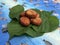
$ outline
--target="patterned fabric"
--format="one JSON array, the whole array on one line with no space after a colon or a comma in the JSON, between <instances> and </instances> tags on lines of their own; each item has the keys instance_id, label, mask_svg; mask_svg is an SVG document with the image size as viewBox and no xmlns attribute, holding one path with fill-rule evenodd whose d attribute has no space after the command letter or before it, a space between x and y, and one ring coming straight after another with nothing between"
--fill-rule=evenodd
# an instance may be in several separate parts
<instances>
[{"instance_id":1,"label":"patterned fabric","mask_svg":"<svg viewBox=\"0 0 60 45\"><path fill-rule=\"evenodd\" d=\"M60 19L60 1L58 0L59 1L49 0L0 0L0 45L6 45L7 40L8 42L9 36L8 32L4 33L2 33L2 29L5 28L8 23L8 21L9 23L11 19L9 17L9 9L18 4L22 5L23 7L24 5L25 10L32 8L36 8L42 10L40 11L44 10L49 11L53 11L53 15L57 16L58 18L59 19ZM60 43L60 32L59 34L60 30L59 32L60 29L57 29L56 31L49 33L47 33L42 36L34 38L28 37L26 36L16 37L11 40L10 41L11 45L20 45L22 42L22 44L33 45L45 45L44 41L43 43L43 39L44 39L50 42L54 45L60 45L59 41ZM59 22L60 22L60 21L59 21Z\"/></svg>"}]
</instances>

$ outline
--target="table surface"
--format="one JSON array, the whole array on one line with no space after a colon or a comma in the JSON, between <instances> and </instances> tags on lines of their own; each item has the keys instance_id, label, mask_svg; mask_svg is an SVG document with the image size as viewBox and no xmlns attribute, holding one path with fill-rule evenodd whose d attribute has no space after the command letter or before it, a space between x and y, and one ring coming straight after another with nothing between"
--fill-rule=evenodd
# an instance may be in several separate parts
<instances>
[{"instance_id":1,"label":"table surface","mask_svg":"<svg viewBox=\"0 0 60 45\"><path fill-rule=\"evenodd\" d=\"M8 40L9 39L9 35L7 31L6 33L2 33L2 28L5 27L10 22L11 19L9 18L9 8L12 8L14 6L18 4L24 5L24 7L26 11L27 9L30 9L30 8L36 8L42 10L52 11L53 9L54 13L53 13L54 15L57 16L59 20L60 20L60 3L58 2L58 3L54 3L52 0L49 0L50 1L46 0L46 1L44 1L42 0L40 1L39 0L37 1L37 0L29 1L29 0L24 0L22 1L22 0L18 0L17 2L16 1L12 1L12 0L2 0L0 1L0 45L6 45L6 43ZM53 45L60 45L60 31L59 30L60 30L60 28L58 28L54 31L49 33L45 33L44 35L36 38L27 37L27 36L16 37L11 40L10 40L11 45L20 45L20 43L23 43L26 44L27 43L28 45L46 45L45 42L43 41L44 38L46 40L52 43ZM60 22L60 21L59 21Z\"/></svg>"}]
</instances>

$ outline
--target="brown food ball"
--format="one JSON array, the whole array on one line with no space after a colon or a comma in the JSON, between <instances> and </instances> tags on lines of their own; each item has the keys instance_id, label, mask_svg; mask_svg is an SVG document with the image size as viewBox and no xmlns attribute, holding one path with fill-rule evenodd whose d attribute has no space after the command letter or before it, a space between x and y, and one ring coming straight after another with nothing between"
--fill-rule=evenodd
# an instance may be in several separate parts
<instances>
[{"instance_id":1,"label":"brown food ball","mask_svg":"<svg viewBox=\"0 0 60 45\"><path fill-rule=\"evenodd\" d=\"M39 18L40 17L38 13L36 17L37 18Z\"/></svg>"},{"instance_id":2,"label":"brown food ball","mask_svg":"<svg viewBox=\"0 0 60 45\"><path fill-rule=\"evenodd\" d=\"M27 10L26 12L26 16L30 18L36 18L37 14L35 11L30 9L31 10Z\"/></svg>"},{"instance_id":3,"label":"brown food ball","mask_svg":"<svg viewBox=\"0 0 60 45\"><path fill-rule=\"evenodd\" d=\"M41 18L34 18L36 19L31 19L31 23L35 25L40 25L42 22Z\"/></svg>"},{"instance_id":4,"label":"brown food ball","mask_svg":"<svg viewBox=\"0 0 60 45\"><path fill-rule=\"evenodd\" d=\"M19 15L22 17L26 16L25 15L25 12L23 12Z\"/></svg>"},{"instance_id":5,"label":"brown food ball","mask_svg":"<svg viewBox=\"0 0 60 45\"><path fill-rule=\"evenodd\" d=\"M20 19L20 23L24 26L29 26L30 25L30 21L29 18L25 17L21 17Z\"/></svg>"}]
</instances>

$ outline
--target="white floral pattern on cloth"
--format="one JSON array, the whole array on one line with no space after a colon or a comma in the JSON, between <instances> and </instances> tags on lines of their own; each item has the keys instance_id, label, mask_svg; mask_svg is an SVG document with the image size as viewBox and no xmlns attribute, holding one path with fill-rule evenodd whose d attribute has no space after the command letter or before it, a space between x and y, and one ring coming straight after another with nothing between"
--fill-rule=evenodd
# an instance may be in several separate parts
<instances>
[{"instance_id":1,"label":"white floral pattern on cloth","mask_svg":"<svg viewBox=\"0 0 60 45\"><path fill-rule=\"evenodd\" d=\"M54 31L49 33L45 33L43 36L43 38L51 43L53 44L51 45L60 45L60 28L59 28Z\"/></svg>"},{"instance_id":2,"label":"white floral pattern on cloth","mask_svg":"<svg viewBox=\"0 0 60 45\"><path fill-rule=\"evenodd\" d=\"M6 10L8 10L7 8L11 8L16 5L21 4L23 7L24 5L25 10L32 8L37 8L41 10L42 11L43 10L52 11L53 9L54 13L52 14L58 17L59 20L60 18L60 11L59 13L60 9L60 6L59 8L60 4L60 1L58 0L57 1L51 0L40 0L42 1L38 0L32 0L34 1L30 0L16 0L18 1L10 0L0 0L0 3L5 4L5 7L3 4L3 7L0 5L1 8L2 7L1 9L0 7L0 25L1 25L0 28L0 39L1 37L0 41L0 45L5 45L8 40L9 36L8 33L2 33L1 28L4 27L5 27L6 21L1 21L3 17L6 17L10 22L10 20L7 15L8 15L9 11L7 11L7 12L6 14ZM43 43L43 39L44 39L50 42L54 45L60 45L60 28L59 28L54 31L49 33L45 33L43 36L35 38L32 38L24 36L20 37L16 37L9 42L13 45L20 45L20 43L27 43L29 45L45 45L44 41ZM3 23L3 27L2 25ZM33 4L33 2L34 2L34 3ZM54 4L54 2L55 2L55 3ZM3 10L3 11L2 12L2 10ZM2 14L3 13L5 14ZM60 21L59 22L60 24ZM59 26L60 26L60 25L59 24Z\"/></svg>"}]
</instances>

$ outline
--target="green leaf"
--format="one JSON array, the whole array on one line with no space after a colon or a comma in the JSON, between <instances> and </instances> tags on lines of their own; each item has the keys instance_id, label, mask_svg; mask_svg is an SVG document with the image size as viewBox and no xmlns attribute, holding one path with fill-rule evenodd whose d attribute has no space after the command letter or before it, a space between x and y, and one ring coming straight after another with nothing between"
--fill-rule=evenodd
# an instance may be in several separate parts
<instances>
[{"instance_id":1,"label":"green leaf","mask_svg":"<svg viewBox=\"0 0 60 45\"><path fill-rule=\"evenodd\" d=\"M17 18L18 20L20 13L22 13L24 11L24 7L20 5L17 5L13 7L10 9L10 11L9 15L11 19L13 18Z\"/></svg>"},{"instance_id":2,"label":"green leaf","mask_svg":"<svg viewBox=\"0 0 60 45\"><path fill-rule=\"evenodd\" d=\"M38 26L33 25L32 27L35 31L40 32L49 32L50 27L48 19L45 14L45 12L41 13L43 14L39 13L42 14L40 16L42 20L42 24ZM38 29L38 30L37 31L37 29Z\"/></svg>"},{"instance_id":3,"label":"green leaf","mask_svg":"<svg viewBox=\"0 0 60 45\"><path fill-rule=\"evenodd\" d=\"M8 25L8 32L10 36L10 39L16 36L20 36L26 33L28 35L32 37L36 37L44 34L44 33L37 32L32 29L31 26L27 27L25 27L18 23L16 19L15 21L11 21Z\"/></svg>"},{"instance_id":4,"label":"green leaf","mask_svg":"<svg viewBox=\"0 0 60 45\"><path fill-rule=\"evenodd\" d=\"M8 25L8 31L10 35L10 37L13 37L14 35L21 36L23 34L24 34L25 31L23 26L19 25L20 24L16 21L11 21Z\"/></svg>"},{"instance_id":5,"label":"green leaf","mask_svg":"<svg viewBox=\"0 0 60 45\"><path fill-rule=\"evenodd\" d=\"M52 12L48 12L48 11L42 11L41 13L40 10L37 9L32 9L35 10L36 12L40 14L40 17L42 19L42 24L38 26L32 25L31 23L28 27L24 27L24 26L22 26L21 24L20 25L18 20L16 20L17 18L16 17L18 17L19 15L15 15L15 16L10 15L12 19L12 21L8 24L8 31L10 36L10 38L14 37L14 36L20 36L24 34L26 34L32 37L37 37L43 35L44 33L46 33L46 32L51 32L51 31L54 31L59 26L59 21L56 16L52 16ZM17 12L15 12L11 8L12 12L11 12L13 14L13 13L15 14L15 13L18 14L19 11L17 10ZM17 9L17 7L13 8L15 10ZM18 6L19 7L19 6Z\"/></svg>"},{"instance_id":6,"label":"green leaf","mask_svg":"<svg viewBox=\"0 0 60 45\"><path fill-rule=\"evenodd\" d=\"M59 24L59 21L57 17L55 16L50 16L50 18L48 19L50 23L50 31L52 31L58 28Z\"/></svg>"},{"instance_id":7,"label":"green leaf","mask_svg":"<svg viewBox=\"0 0 60 45\"><path fill-rule=\"evenodd\" d=\"M32 9L34 10L40 14L40 18L42 19L42 24L39 26L37 26L33 25L32 27L35 31L40 32L46 32L44 33L49 32L50 32L56 29L59 25L59 21L56 16L52 16L52 12L53 14L52 10L51 12L45 11L40 12L38 9ZM38 29L38 30L37 31L37 29Z\"/></svg>"},{"instance_id":8,"label":"green leaf","mask_svg":"<svg viewBox=\"0 0 60 45\"><path fill-rule=\"evenodd\" d=\"M44 32L41 33L39 32L34 31L32 28L29 28L26 32L26 34L32 37L36 37L40 36L44 34Z\"/></svg>"}]
</instances>

